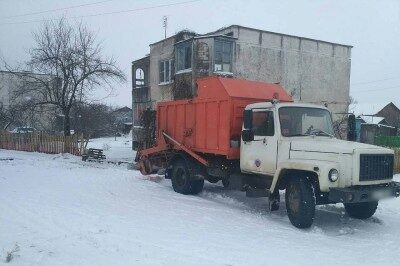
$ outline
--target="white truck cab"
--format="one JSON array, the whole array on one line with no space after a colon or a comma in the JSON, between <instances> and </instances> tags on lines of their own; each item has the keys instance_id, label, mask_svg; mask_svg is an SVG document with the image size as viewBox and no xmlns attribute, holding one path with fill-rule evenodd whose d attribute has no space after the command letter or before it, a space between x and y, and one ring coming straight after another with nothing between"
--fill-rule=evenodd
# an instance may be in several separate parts
<instances>
[{"instance_id":1,"label":"white truck cab","mask_svg":"<svg viewBox=\"0 0 400 266\"><path fill-rule=\"evenodd\" d=\"M300 228L309 227L313 222L316 204L325 204L342 202L350 216L362 219L368 218L374 214L380 199L388 197L399 196L400 190L399 183L393 181L393 172L394 154L392 150L376 146L341 140L334 137L331 112L325 107L310 104L290 103L275 103L264 102L247 105L244 112L244 120L240 150L240 168L242 173L260 176L270 180L269 190L271 194L270 198L272 202L279 201L279 189L286 189L286 205L291 223Z\"/></svg>"}]
</instances>

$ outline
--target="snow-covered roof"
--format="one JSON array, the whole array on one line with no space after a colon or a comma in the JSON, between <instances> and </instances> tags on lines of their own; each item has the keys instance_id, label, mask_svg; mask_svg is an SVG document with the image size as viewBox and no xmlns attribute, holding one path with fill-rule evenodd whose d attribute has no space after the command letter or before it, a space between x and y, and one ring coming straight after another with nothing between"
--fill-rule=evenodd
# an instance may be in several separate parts
<instances>
[{"instance_id":1,"label":"snow-covered roof","mask_svg":"<svg viewBox=\"0 0 400 266\"><path fill-rule=\"evenodd\" d=\"M132 110L132 109L126 106L115 110L114 113L125 112L131 112Z\"/></svg>"},{"instance_id":2,"label":"snow-covered roof","mask_svg":"<svg viewBox=\"0 0 400 266\"><path fill-rule=\"evenodd\" d=\"M365 123L370 124L375 124L377 125L381 123L385 118L383 117L374 116L370 116L360 115L359 118L361 118Z\"/></svg>"}]
</instances>

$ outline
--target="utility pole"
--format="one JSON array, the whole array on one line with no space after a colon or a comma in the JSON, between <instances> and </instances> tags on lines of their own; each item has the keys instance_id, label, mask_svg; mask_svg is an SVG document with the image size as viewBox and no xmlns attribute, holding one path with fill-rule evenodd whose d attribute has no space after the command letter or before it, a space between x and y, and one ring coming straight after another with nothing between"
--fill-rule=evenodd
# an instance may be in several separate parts
<instances>
[{"instance_id":1,"label":"utility pole","mask_svg":"<svg viewBox=\"0 0 400 266\"><path fill-rule=\"evenodd\" d=\"M168 21L166 20L168 20L167 16L163 16L163 24L165 36L164 34L165 40L167 37L166 38L167 35L167 25Z\"/></svg>"}]
</instances>

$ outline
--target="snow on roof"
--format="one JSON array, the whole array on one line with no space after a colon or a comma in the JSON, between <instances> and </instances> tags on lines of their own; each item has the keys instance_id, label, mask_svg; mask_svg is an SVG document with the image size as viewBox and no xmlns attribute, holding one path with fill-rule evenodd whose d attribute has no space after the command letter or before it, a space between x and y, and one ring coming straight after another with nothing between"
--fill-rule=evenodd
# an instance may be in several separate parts
<instances>
[{"instance_id":1,"label":"snow on roof","mask_svg":"<svg viewBox=\"0 0 400 266\"><path fill-rule=\"evenodd\" d=\"M383 117L374 116L370 116L360 115L359 118L361 118L365 123L369 124L373 124L377 125L381 123L385 118Z\"/></svg>"},{"instance_id":2,"label":"snow on roof","mask_svg":"<svg viewBox=\"0 0 400 266\"><path fill-rule=\"evenodd\" d=\"M131 112L132 110L132 109L126 106L115 110L114 109L114 113L119 112Z\"/></svg>"}]
</instances>

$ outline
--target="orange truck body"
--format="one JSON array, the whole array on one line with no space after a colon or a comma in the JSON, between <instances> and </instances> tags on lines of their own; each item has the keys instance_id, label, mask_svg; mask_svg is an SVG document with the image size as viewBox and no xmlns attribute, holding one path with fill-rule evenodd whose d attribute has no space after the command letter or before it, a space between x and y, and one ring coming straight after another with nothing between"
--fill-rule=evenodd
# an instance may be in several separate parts
<instances>
[{"instance_id":1,"label":"orange truck body","mask_svg":"<svg viewBox=\"0 0 400 266\"><path fill-rule=\"evenodd\" d=\"M159 102L157 106L156 131L157 142L155 147L140 151L141 155L149 156L153 153L164 151L169 148L163 134L166 133L186 148L197 154L221 155L229 159L239 159L240 153L240 142L244 108L249 104L259 102L277 100L283 102L289 102L293 101L292 99L280 85L261 82L214 76L202 78L197 80L197 97L190 99L163 102ZM181 148L175 146L174 148L179 150Z\"/></svg>"}]
</instances>

